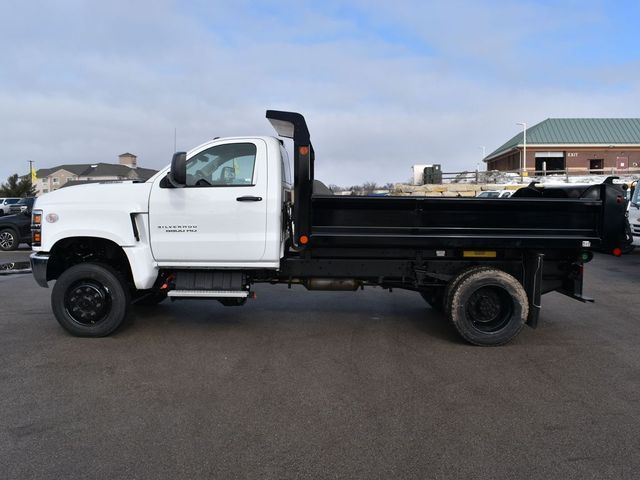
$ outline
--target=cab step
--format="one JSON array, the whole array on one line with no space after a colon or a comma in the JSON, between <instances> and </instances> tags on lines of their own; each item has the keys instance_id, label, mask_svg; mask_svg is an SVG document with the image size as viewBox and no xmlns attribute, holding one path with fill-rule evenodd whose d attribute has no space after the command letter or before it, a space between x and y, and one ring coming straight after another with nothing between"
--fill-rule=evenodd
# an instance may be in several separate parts
<instances>
[{"instance_id":1,"label":"cab step","mask_svg":"<svg viewBox=\"0 0 640 480\"><path fill-rule=\"evenodd\" d=\"M242 290L238 291L212 290L172 290L167 293L168 297L193 298L246 298L250 295L249 291Z\"/></svg>"}]
</instances>

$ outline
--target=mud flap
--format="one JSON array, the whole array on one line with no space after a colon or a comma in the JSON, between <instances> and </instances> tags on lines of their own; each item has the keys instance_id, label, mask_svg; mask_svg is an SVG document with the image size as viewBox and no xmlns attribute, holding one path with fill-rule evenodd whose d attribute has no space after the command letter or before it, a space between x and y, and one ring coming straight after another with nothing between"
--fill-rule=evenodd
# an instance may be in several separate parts
<instances>
[{"instance_id":1,"label":"mud flap","mask_svg":"<svg viewBox=\"0 0 640 480\"><path fill-rule=\"evenodd\" d=\"M525 271L524 286L529 302L529 312L526 324L532 328L536 328L538 324L539 315L541 308L541 282L543 270L543 262L544 254L540 253L527 253L525 259Z\"/></svg>"},{"instance_id":2,"label":"mud flap","mask_svg":"<svg viewBox=\"0 0 640 480\"><path fill-rule=\"evenodd\" d=\"M571 276L564 282L563 288L558 290L558 292L576 300L586 303L593 303L594 299L583 295L583 266L582 262L575 262L572 266Z\"/></svg>"}]
</instances>

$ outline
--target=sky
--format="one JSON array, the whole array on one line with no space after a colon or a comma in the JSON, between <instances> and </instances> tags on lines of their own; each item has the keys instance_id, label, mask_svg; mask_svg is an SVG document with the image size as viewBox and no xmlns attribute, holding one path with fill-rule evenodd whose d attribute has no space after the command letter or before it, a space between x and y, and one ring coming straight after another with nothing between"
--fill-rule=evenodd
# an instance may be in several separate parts
<instances>
[{"instance_id":1,"label":"sky","mask_svg":"<svg viewBox=\"0 0 640 480\"><path fill-rule=\"evenodd\" d=\"M444 172L471 170L482 164L482 147L491 152L521 130L518 121L531 125L550 117L640 117L640 2L631 1L410 1L354 0L349 2L317 1L111 0L107 2L71 0L27 1L0 0L0 182L13 173L27 174L29 159L40 169L66 163L117 163L117 155L128 151L138 156L138 166L160 169L171 161L175 130L178 150L188 150L217 136L275 135L264 116L267 109L294 110L306 116L316 154L316 177L326 183L347 186L372 181L382 184L408 180L412 164L440 163Z\"/></svg>"}]
</instances>

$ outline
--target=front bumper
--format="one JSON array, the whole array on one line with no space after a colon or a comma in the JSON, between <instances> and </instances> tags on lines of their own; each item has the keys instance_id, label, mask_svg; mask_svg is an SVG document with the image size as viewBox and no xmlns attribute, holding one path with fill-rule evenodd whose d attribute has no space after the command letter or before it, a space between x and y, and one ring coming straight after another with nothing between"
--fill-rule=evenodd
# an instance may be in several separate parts
<instances>
[{"instance_id":1,"label":"front bumper","mask_svg":"<svg viewBox=\"0 0 640 480\"><path fill-rule=\"evenodd\" d=\"M38 285L45 288L48 288L47 279L47 266L49 259L49 254L39 252L35 252L30 255L30 261L31 265L32 273Z\"/></svg>"}]
</instances>

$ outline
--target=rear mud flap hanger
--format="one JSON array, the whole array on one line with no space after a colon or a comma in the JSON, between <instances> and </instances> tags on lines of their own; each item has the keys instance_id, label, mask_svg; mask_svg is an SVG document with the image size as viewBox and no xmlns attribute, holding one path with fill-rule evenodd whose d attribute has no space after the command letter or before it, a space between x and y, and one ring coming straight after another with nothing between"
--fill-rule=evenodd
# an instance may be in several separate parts
<instances>
[{"instance_id":1,"label":"rear mud flap hanger","mask_svg":"<svg viewBox=\"0 0 640 480\"><path fill-rule=\"evenodd\" d=\"M304 116L298 113L273 110L267 110L266 116L280 137L292 139L294 144L294 187L293 220L294 227L292 241L297 248L302 248L309 244L311 237L311 197L313 192L314 168L315 154L310 140L310 136Z\"/></svg>"}]
</instances>

